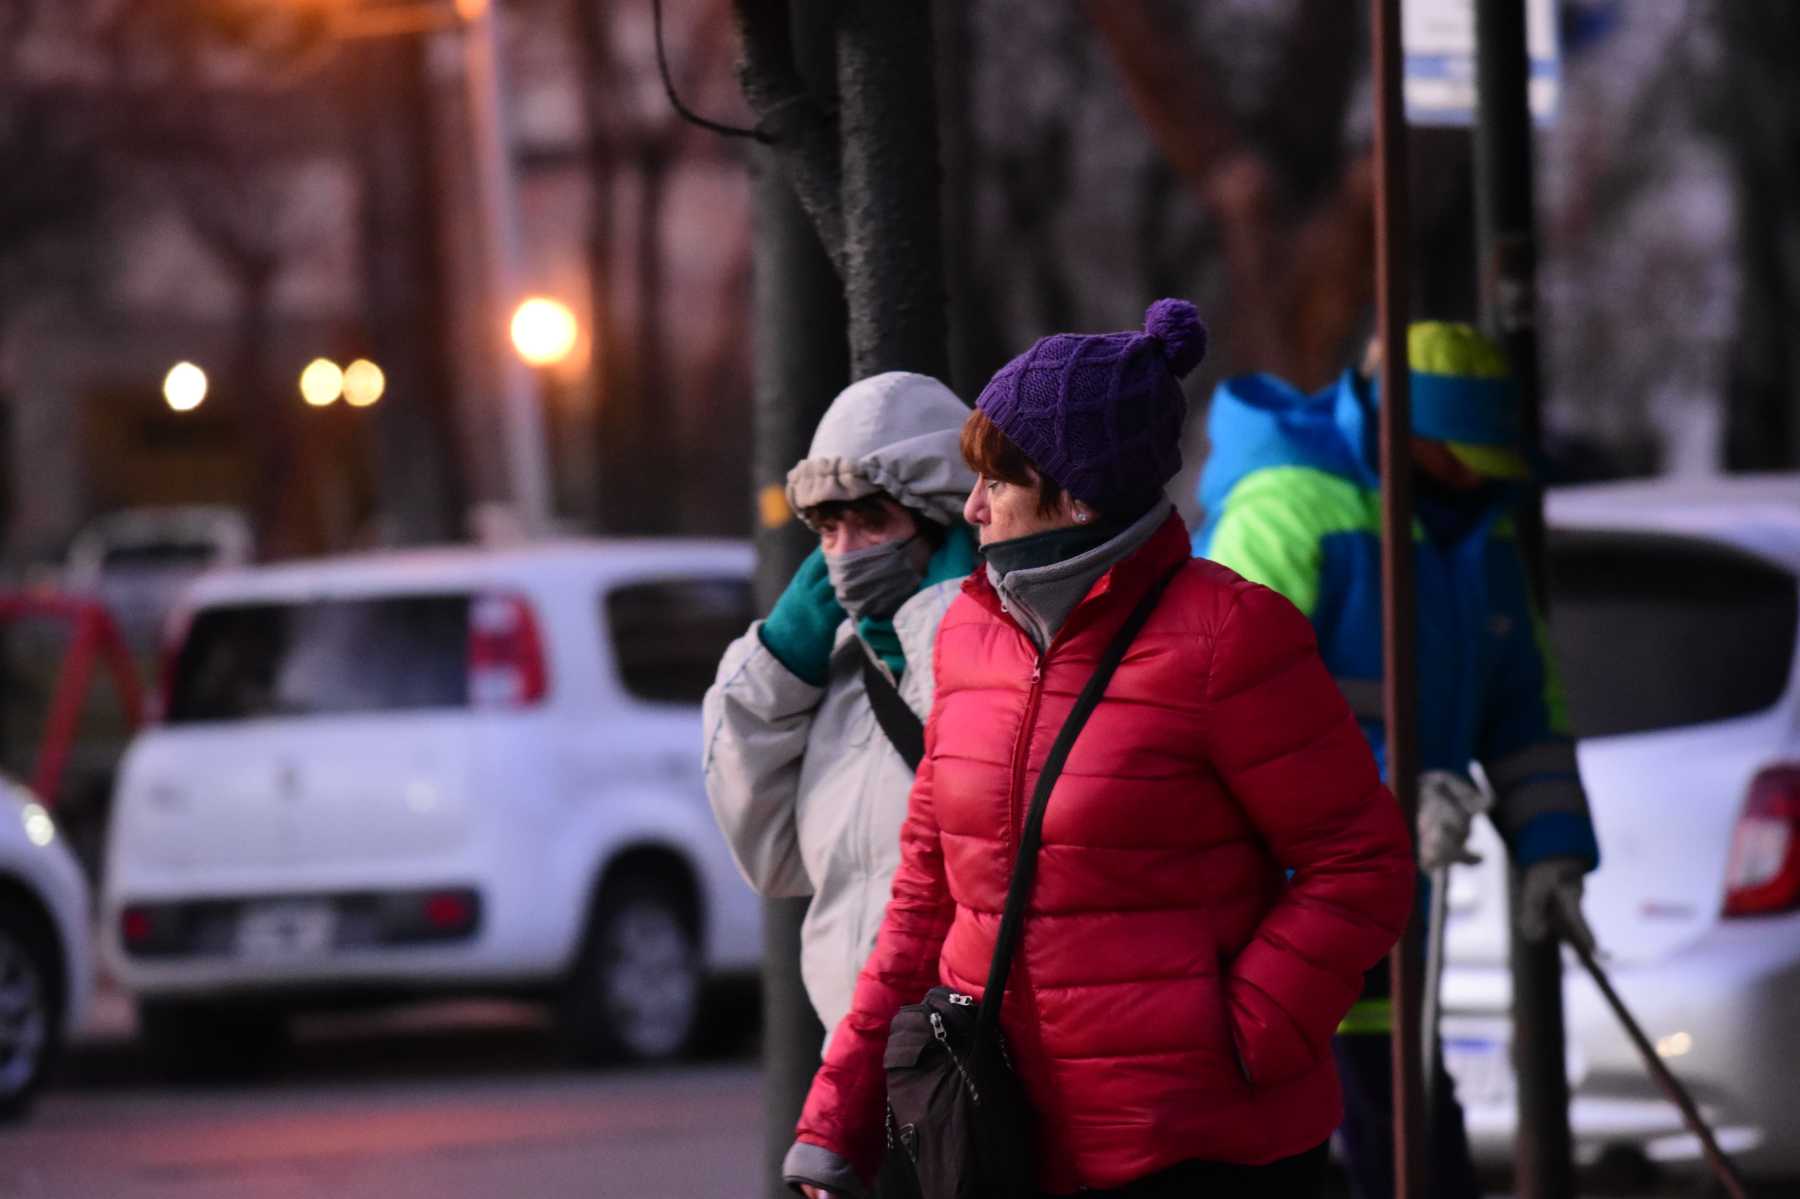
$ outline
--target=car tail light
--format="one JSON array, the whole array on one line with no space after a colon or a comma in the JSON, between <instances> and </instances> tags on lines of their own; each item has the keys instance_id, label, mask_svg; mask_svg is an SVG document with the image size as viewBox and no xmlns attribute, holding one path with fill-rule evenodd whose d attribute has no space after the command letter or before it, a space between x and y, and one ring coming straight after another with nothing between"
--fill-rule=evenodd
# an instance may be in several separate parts
<instances>
[{"instance_id":1,"label":"car tail light","mask_svg":"<svg viewBox=\"0 0 1800 1199\"><path fill-rule=\"evenodd\" d=\"M508 595L489 595L477 597L470 612L469 681L471 703L480 707L512 708L532 705L542 700L547 690L546 671L536 622L529 604L520 597Z\"/></svg>"},{"instance_id":2,"label":"car tail light","mask_svg":"<svg viewBox=\"0 0 1800 1199\"><path fill-rule=\"evenodd\" d=\"M475 920L475 902L467 892L457 891L431 893L424 899L423 914L427 924L435 930L446 932L466 930Z\"/></svg>"},{"instance_id":3,"label":"car tail light","mask_svg":"<svg viewBox=\"0 0 1800 1199\"><path fill-rule=\"evenodd\" d=\"M1725 916L1744 916L1780 912L1800 908L1800 764L1784 764L1764 769L1753 778L1733 839L1726 880Z\"/></svg>"},{"instance_id":4,"label":"car tail light","mask_svg":"<svg viewBox=\"0 0 1800 1199\"><path fill-rule=\"evenodd\" d=\"M146 909L134 906L125 908L120 916L121 934L124 944L131 947L140 946L152 939L155 933L155 925L152 915Z\"/></svg>"}]
</instances>

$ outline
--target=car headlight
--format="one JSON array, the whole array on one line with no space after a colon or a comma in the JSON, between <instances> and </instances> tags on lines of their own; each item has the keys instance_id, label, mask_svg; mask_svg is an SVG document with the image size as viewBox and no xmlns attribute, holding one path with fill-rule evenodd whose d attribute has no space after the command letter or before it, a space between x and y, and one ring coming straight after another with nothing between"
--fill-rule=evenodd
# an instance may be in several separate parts
<instances>
[{"instance_id":1,"label":"car headlight","mask_svg":"<svg viewBox=\"0 0 1800 1199\"><path fill-rule=\"evenodd\" d=\"M21 809L21 818L25 834L32 843L41 847L47 846L55 839L56 831L54 822L48 811L41 804L34 802L26 802Z\"/></svg>"}]
</instances>

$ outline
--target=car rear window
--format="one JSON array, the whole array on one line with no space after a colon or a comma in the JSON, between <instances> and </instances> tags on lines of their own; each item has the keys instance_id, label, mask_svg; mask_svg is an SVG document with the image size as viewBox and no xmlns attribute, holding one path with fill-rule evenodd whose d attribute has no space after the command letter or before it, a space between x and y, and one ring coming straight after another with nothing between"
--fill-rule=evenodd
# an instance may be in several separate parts
<instances>
[{"instance_id":1,"label":"car rear window","mask_svg":"<svg viewBox=\"0 0 1800 1199\"><path fill-rule=\"evenodd\" d=\"M1550 629L1568 696L1571 726L1576 736L1599 737L1697 724L1753 714L1774 705L1786 689L1793 662L1798 610L1795 575L1765 560L1722 544L1697 538L1654 534L1566 532L1553 535L1550 547L1551 606Z\"/></svg>"},{"instance_id":2,"label":"car rear window","mask_svg":"<svg viewBox=\"0 0 1800 1199\"><path fill-rule=\"evenodd\" d=\"M219 548L211 544L199 542L151 542L108 547L103 556L103 568L108 571L173 570L202 570L219 556Z\"/></svg>"},{"instance_id":3,"label":"car rear window","mask_svg":"<svg viewBox=\"0 0 1800 1199\"><path fill-rule=\"evenodd\" d=\"M621 681L632 695L650 702L699 703L713 679L723 652L732 640L743 634L755 615L749 579L737 577L710 576L648 581L616 587L606 593L602 602Z\"/></svg>"},{"instance_id":4,"label":"car rear window","mask_svg":"<svg viewBox=\"0 0 1800 1199\"><path fill-rule=\"evenodd\" d=\"M241 720L265 716L296 716L467 707L470 596L462 595L418 595L289 604L246 604L204 608L196 614L172 668L167 721L174 724Z\"/></svg>"}]
</instances>

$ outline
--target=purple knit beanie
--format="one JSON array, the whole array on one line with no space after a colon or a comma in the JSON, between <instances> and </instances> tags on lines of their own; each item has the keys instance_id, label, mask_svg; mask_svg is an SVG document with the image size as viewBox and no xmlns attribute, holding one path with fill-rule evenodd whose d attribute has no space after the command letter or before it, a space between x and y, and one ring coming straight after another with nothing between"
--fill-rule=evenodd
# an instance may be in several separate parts
<instances>
[{"instance_id":1,"label":"purple knit beanie","mask_svg":"<svg viewBox=\"0 0 1800 1199\"><path fill-rule=\"evenodd\" d=\"M1044 337L1000 370L983 390L976 405L1041 471L1079 500L1113 519L1132 519L1148 510L1181 466L1180 438L1187 405L1179 381L1205 358L1208 336L1193 304L1181 299L1160 299L1148 307L1143 331L1088 335L1061 334Z\"/></svg>"}]
</instances>

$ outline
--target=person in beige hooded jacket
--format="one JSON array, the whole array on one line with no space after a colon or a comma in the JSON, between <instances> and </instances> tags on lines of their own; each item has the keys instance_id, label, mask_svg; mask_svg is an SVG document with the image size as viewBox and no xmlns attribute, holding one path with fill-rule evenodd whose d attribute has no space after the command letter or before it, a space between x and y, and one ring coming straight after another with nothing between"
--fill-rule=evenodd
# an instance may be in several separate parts
<instances>
[{"instance_id":1,"label":"person in beige hooded jacket","mask_svg":"<svg viewBox=\"0 0 1800 1199\"><path fill-rule=\"evenodd\" d=\"M802 934L802 973L809 997L825 1028L834 1029L848 1009L859 970L873 947L899 857L899 837L914 773L881 729L865 688L865 659L873 663L922 721L932 704L932 648L940 620L975 562L974 543L960 512L974 479L960 455L958 436L969 409L946 386L928 376L894 371L857 381L836 397L816 430L808 455L787 476L788 503L822 539L766 620L759 621L727 649L704 703L704 773L712 809L747 882L764 897L812 897Z\"/></svg>"}]
</instances>

